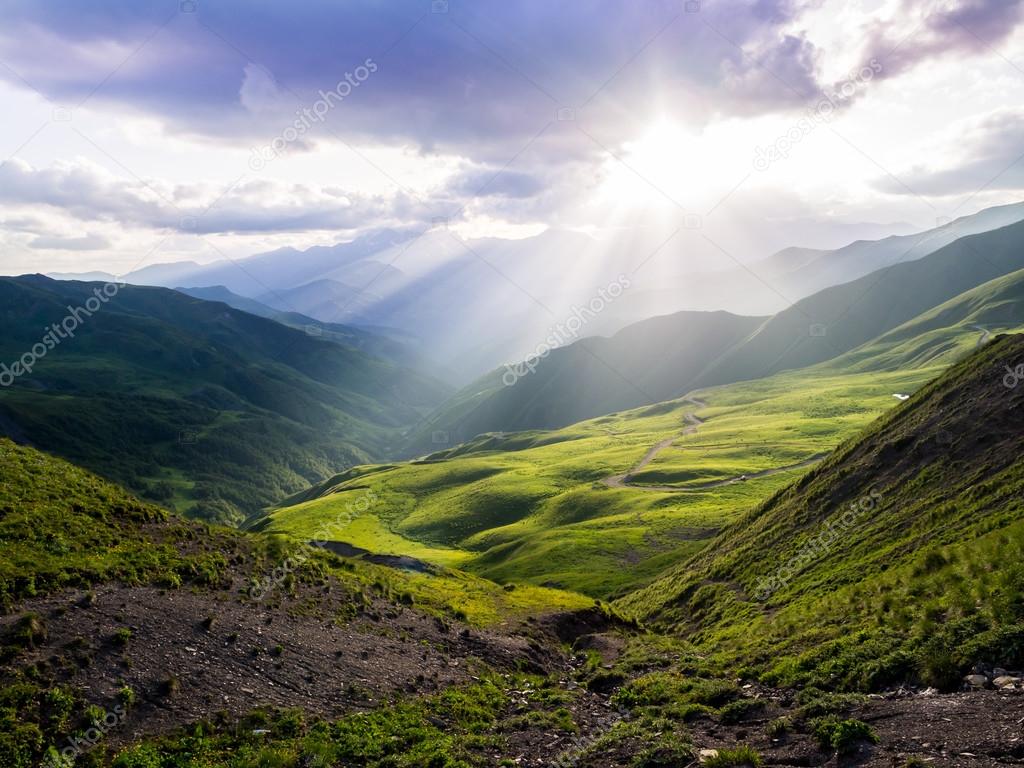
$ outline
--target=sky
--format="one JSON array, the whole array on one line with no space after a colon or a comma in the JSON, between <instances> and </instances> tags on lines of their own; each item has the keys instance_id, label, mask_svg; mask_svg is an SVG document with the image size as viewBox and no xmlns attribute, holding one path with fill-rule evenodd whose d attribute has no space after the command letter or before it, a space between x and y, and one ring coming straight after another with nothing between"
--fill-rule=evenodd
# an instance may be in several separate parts
<instances>
[{"instance_id":1,"label":"sky","mask_svg":"<svg viewBox=\"0 0 1024 768\"><path fill-rule=\"evenodd\" d=\"M1020 2L637 0L448 0L320 0L283 3L246 0L6 0L0 40L0 273L106 271L118 274L161 261L234 259L284 246L300 248L346 241L378 229L447 227L463 237L524 238L550 229L567 229L623 243L623 233L641 232L649 242L682 230L694 249L749 263L787 245L836 247L859 236L923 229L995 204L1019 201L1024 183L1024 17Z\"/></svg>"}]
</instances>

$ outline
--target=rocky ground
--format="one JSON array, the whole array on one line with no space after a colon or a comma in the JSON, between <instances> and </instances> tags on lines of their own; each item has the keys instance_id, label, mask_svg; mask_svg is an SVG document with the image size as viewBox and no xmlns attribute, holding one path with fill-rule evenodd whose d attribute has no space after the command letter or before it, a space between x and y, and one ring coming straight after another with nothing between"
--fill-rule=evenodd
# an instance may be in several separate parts
<instances>
[{"instance_id":1,"label":"rocky ground","mask_svg":"<svg viewBox=\"0 0 1024 768\"><path fill-rule=\"evenodd\" d=\"M608 734L637 716L613 705L614 689L588 690L584 649L598 652L609 668L629 642L627 627L613 627L597 612L559 616L484 632L380 600L353 612L350 598L307 586L273 606L237 598L237 591L167 590L107 585L90 592L70 591L27 602L18 613L33 612L45 623L46 639L17 659L19 666L34 665L57 682L85 689L90 703L111 708L122 686L131 686L138 698L125 720L105 735L108 748L206 719L237 719L259 706L295 707L326 718L383 705L400 696L426 694L470 681L489 671L504 672L508 680L522 670L546 676L563 698L572 728L555 727L547 720L530 721L540 705L533 689L512 690L500 728L506 747L486 756L495 765L510 759L514 765L601 768L634 765L636 744L627 741L594 750ZM904 690L870 696L858 701L846 715L868 723L879 736L879 744L861 743L852 754L841 756L823 748L799 723L797 692L739 682L742 697L763 703L740 722L724 723L713 713L692 718L684 726L695 751L690 766L711 759L715 751L746 744L758 751L766 766L948 766L960 768L1024 764L1024 686L999 680L1005 670L983 669L958 693ZM794 723L786 732L769 736L769 724L786 717ZM0 634L10 628L17 616L0 617Z\"/></svg>"}]
</instances>

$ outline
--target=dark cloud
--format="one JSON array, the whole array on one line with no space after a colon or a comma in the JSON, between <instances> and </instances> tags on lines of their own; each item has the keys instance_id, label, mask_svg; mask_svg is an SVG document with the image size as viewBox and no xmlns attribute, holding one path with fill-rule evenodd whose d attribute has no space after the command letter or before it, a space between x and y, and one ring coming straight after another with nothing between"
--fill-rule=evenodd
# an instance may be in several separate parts
<instances>
[{"instance_id":1,"label":"dark cloud","mask_svg":"<svg viewBox=\"0 0 1024 768\"><path fill-rule=\"evenodd\" d=\"M792 0L719 0L705 3L698 12L683 0L575 0L571 3L530 0L515 2L451 0L446 13L432 13L429 0L271 3L197 1L194 13L179 13L179 0L146 3L13 0L5 5L0 57L13 68L0 74L21 86L28 83L59 103L72 106L85 97L160 116L176 130L223 140L268 142L291 124L297 110L310 107L372 58L376 69L347 92L309 132L319 140L335 135L384 143L414 142L424 149L452 149L477 161L502 163L529 140L538 141L551 159L595 151L556 129L535 136L564 107L576 108L579 119L600 124L613 144L632 134L633 121L654 104L677 104L686 117L699 121L720 112L747 113L783 109L813 98L816 88L814 51L807 41L780 31L803 7ZM256 70L266 74L256 87L251 81Z\"/></svg>"},{"instance_id":2,"label":"dark cloud","mask_svg":"<svg viewBox=\"0 0 1024 768\"><path fill-rule=\"evenodd\" d=\"M1022 19L1022 0L964 0L952 8L933 2L923 4L918 0L903 0L899 16L905 23L897 26L896 32L890 24L878 21L869 25L863 62L878 61L881 65L878 80L895 77L930 59L940 56L946 57L960 53L975 54L992 50L1012 34Z\"/></svg>"}]
</instances>

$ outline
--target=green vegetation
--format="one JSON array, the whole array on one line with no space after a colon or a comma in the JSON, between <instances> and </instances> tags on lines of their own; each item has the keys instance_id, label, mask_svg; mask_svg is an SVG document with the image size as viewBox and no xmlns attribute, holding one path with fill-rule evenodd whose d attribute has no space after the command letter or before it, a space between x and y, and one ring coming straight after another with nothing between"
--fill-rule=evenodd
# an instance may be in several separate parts
<instances>
[{"instance_id":1,"label":"green vegetation","mask_svg":"<svg viewBox=\"0 0 1024 768\"><path fill-rule=\"evenodd\" d=\"M848 753L856 750L861 742L878 743L878 737L866 723L853 719L842 720L833 716L817 719L811 723L812 732L823 749L832 749L842 753Z\"/></svg>"},{"instance_id":2,"label":"green vegetation","mask_svg":"<svg viewBox=\"0 0 1024 768\"><path fill-rule=\"evenodd\" d=\"M535 363L535 370L522 376L510 386L511 377L506 368L497 369L470 384L452 398L414 433L405 452L415 455L437 450L432 438L439 431L455 443L464 443L485 432L559 428L590 418L649 403L675 399L692 387L698 374L723 352L751 334L765 318L743 317L724 312L681 312L666 316L656 317L628 326L610 338L590 337L557 349Z\"/></svg>"},{"instance_id":3,"label":"green vegetation","mask_svg":"<svg viewBox=\"0 0 1024 768\"><path fill-rule=\"evenodd\" d=\"M17 601L67 587L81 587L109 579L132 584L178 585L184 581L212 585L223 581L232 552L241 552L239 537L181 520L154 506L139 501L127 493L83 470L0 438L0 474L4 499L0 503L0 611L8 612ZM186 554L180 544L202 535L214 546ZM28 640L38 631L30 622L25 629Z\"/></svg>"},{"instance_id":4,"label":"green vegetation","mask_svg":"<svg viewBox=\"0 0 1024 768\"><path fill-rule=\"evenodd\" d=\"M440 768L464 768L492 766L490 754L506 745L506 733L514 725L506 716L513 692L526 698L525 712L519 716L528 727L552 723L565 730L574 729L566 711L551 700L549 682L543 678L489 675L475 684L349 716L331 722L306 718L301 712L293 710L256 711L236 725L225 723L203 723L186 733L141 743L124 750L113 759L113 768L175 768L184 764L247 768L258 765L360 765L369 768L417 768L424 765Z\"/></svg>"},{"instance_id":5,"label":"green vegetation","mask_svg":"<svg viewBox=\"0 0 1024 768\"><path fill-rule=\"evenodd\" d=\"M442 399L447 388L413 372L278 323L163 289L126 286L74 330L75 336L41 357L31 373L0 389L0 432L60 455L113 480L144 497L184 513L212 521L233 522L344 467L387 454L402 432ZM34 276L0 279L0 361L9 366L42 340L48 328L68 316L68 307L83 306L100 284L55 281Z\"/></svg>"},{"instance_id":6,"label":"green vegetation","mask_svg":"<svg viewBox=\"0 0 1024 768\"><path fill-rule=\"evenodd\" d=\"M699 484L802 462L853 436L877 416L897 404L891 393L914 390L939 372L938 368L849 376L813 371L795 372L696 393L706 406L683 400L601 417L559 431L483 436L469 444L410 463L356 467L286 501L251 524L254 529L286 534L302 539L329 538L382 554L406 555L439 565L457 567L497 581L554 586L602 598L618 596L651 580L668 567L702 550L720 529L807 471L799 469L705 490ZM654 492L637 487L610 488L602 481L635 465L651 447L667 438L677 438L630 482L676 486L687 493ZM687 435L692 412L705 421ZM352 512L369 493L373 498L362 513Z\"/></svg>"},{"instance_id":7,"label":"green vegetation","mask_svg":"<svg viewBox=\"0 0 1024 768\"><path fill-rule=\"evenodd\" d=\"M707 768L741 768L745 766L752 768L760 768L763 762L759 754L752 748L746 745L733 748L718 749L716 754L708 758L703 764Z\"/></svg>"},{"instance_id":8,"label":"green vegetation","mask_svg":"<svg viewBox=\"0 0 1024 768\"><path fill-rule=\"evenodd\" d=\"M951 688L971 665L982 660L1008 667L1024 664L1024 466L1017 447L1024 426L1023 389L1003 386L1006 369L1024 359L1024 336L1000 337L853 439L794 484L777 493L724 532L709 549L616 604L622 611L689 635L724 668L742 667L767 681L786 685L865 689L913 681Z\"/></svg>"}]
</instances>

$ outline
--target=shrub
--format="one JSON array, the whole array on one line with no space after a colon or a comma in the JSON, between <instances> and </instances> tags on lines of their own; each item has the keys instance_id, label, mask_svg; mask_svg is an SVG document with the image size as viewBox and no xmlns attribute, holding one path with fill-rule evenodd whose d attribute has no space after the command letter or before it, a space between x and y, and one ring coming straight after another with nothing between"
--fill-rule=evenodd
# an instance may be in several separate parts
<instances>
[{"instance_id":1,"label":"shrub","mask_svg":"<svg viewBox=\"0 0 1024 768\"><path fill-rule=\"evenodd\" d=\"M841 753L853 752L861 742L878 743L878 737L870 726L863 722L855 719L848 719L842 720L833 716L818 719L812 722L812 731L822 749L833 749Z\"/></svg>"},{"instance_id":2,"label":"shrub","mask_svg":"<svg viewBox=\"0 0 1024 768\"><path fill-rule=\"evenodd\" d=\"M720 711L720 719L723 724L732 724L739 723L749 718L755 713L764 710L764 702L756 699L743 698L734 701L726 705Z\"/></svg>"}]
</instances>

